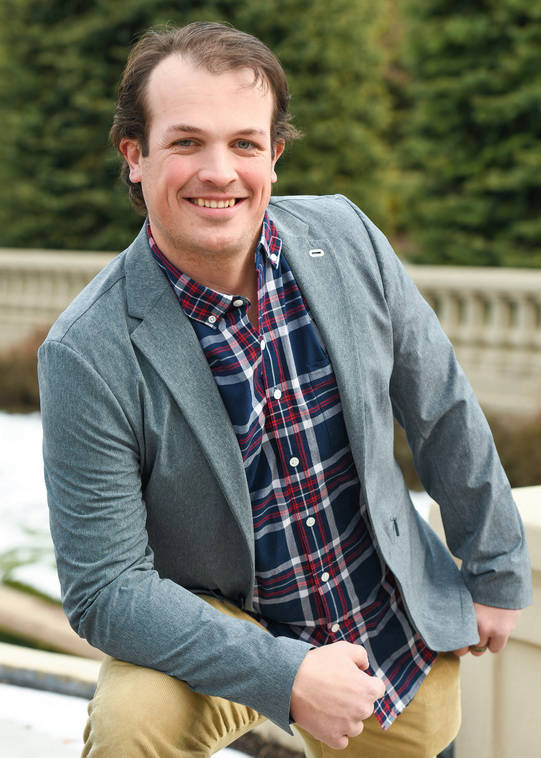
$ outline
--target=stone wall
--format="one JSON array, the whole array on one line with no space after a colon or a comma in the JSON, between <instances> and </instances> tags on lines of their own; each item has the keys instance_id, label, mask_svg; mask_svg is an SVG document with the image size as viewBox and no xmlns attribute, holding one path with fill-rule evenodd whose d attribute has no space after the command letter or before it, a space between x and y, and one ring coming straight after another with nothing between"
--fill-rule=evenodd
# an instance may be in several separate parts
<instances>
[{"instance_id":1,"label":"stone wall","mask_svg":"<svg viewBox=\"0 0 541 758\"><path fill-rule=\"evenodd\" d=\"M533 591L533 604L524 611L504 651L496 656L488 652L480 657L466 656L461 659L462 685L462 725L456 743L455 758L536 758L541 754L541 721L539 714L541 687L541 486L514 489L513 494L524 523L532 567ZM431 524L442 537L443 533L438 507L433 505L430 517Z\"/></svg>"}]
</instances>

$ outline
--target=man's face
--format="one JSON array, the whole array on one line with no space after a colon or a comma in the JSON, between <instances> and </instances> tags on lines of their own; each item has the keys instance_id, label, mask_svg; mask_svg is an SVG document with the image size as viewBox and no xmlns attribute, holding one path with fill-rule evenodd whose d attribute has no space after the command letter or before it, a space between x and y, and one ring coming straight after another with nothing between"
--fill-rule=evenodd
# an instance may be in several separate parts
<instances>
[{"instance_id":1,"label":"man's face","mask_svg":"<svg viewBox=\"0 0 541 758\"><path fill-rule=\"evenodd\" d=\"M273 166L283 150L283 144L276 145L273 155L270 134L274 97L269 87L254 84L254 74L249 68L213 74L174 54L160 62L151 74L147 87L147 101L149 117L148 154L144 157L138 142L126 139L121 142L121 149L129 163L131 182L141 182L152 231L158 245L173 261L179 264L196 256L237 256L242 259L253 249L258 240L262 221L276 177Z\"/></svg>"}]
</instances>

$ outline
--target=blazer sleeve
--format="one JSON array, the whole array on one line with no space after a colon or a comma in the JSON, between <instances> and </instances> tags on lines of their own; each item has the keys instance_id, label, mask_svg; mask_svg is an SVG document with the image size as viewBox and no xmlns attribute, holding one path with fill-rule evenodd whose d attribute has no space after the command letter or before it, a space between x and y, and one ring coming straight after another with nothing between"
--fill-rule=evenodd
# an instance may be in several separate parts
<instances>
[{"instance_id":1,"label":"blazer sleeve","mask_svg":"<svg viewBox=\"0 0 541 758\"><path fill-rule=\"evenodd\" d=\"M513 609L525 607L532 602L531 573L523 525L512 496L510 485L500 462L489 426L470 385L457 361L452 345L444 333L434 312L423 298L383 234L365 215L351 204L366 229L378 266L392 326L394 355L390 391L395 417L404 428L418 473L427 491L440 507L447 543L452 553L462 561L461 572L474 601L491 606Z\"/></svg>"},{"instance_id":2,"label":"blazer sleeve","mask_svg":"<svg viewBox=\"0 0 541 758\"><path fill-rule=\"evenodd\" d=\"M136 664L157 669L186 682L194 691L226 698L250 706L290 732L289 707L292 686L298 668L310 646L301 641L275 637L251 623L227 617L183 587L157 574L146 532L146 513L139 467L139 430L134 430L122 406L98 371L77 351L59 341L48 339L39 350L39 373L44 440L43 448L51 527L66 614L75 631L105 653Z\"/></svg>"}]
</instances>

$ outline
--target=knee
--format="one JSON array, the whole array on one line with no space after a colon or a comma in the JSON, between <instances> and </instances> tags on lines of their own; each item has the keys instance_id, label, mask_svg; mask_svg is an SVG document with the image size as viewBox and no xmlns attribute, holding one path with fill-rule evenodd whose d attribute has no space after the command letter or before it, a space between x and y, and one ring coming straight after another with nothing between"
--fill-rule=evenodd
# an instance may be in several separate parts
<instances>
[{"instance_id":1,"label":"knee","mask_svg":"<svg viewBox=\"0 0 541 758\"><path fill-rule=\"evenodd\" d=\"M102 666L95 696L89 705L89 716L84 737L86 744L81 758L206 758L250 729L263 719L259 714L244 706L216 697L199 694L190 689L186 683L160 672L108 658Z\"/></svg>"},{"instance_id":2,"label":"knee","mask_svg":"<svg viewBox=\"0 0 541 758\"><path fill-rule=\"evenodd\" d=\"M181 758L185 755L180 748L182 739L183 720L181 716L182 704L178 690L182 688L182 683L156 671L141 668L117 661L111 661L104 664L95 696L89 703L87 724L85 728L83 758L154 758L170 757Z\"/></svg>"},{"instance_id":3,"label":"knee","mask_svg":"<svg viewBox=\"0 0 541 758\"><path fill-rule=\"evenodd\" d=\"M84 734L84 746L82 758L142 758L144 756L159 756L149 745L149 737L146 733L147 720L138 705L136 694L132 692L130 697L126 697L120 692L113 697L104 697L103 693L99 693L90 702L88 708L88 718Z\"/></svg>"}]
</instances>

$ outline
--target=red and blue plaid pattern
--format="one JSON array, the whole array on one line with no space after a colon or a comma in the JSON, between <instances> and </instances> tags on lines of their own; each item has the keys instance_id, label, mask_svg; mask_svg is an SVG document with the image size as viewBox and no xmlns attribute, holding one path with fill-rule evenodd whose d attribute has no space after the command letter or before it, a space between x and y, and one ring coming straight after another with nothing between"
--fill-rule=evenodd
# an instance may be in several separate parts
<instances>
[{"instance_id":1,"label":"red and blue plaid pattern","mask_svg":"<svg viewBox=\"0 0 541 758\"><path fill-rule=\"evenodd\" d=\"M157 248L147 224L150 245L157 261L164 270L199 339L232 422L240 446L251 496L255 539L256 575L254 605L259 619L273 634L299 638L317 646L341 640L362 644L367 650L371 670L385 681L387 692L375 705L375 715L386 729L409 703L428 672L436 654L427 648L409 622L396 582L375 549L369 518L360 493L360 485L350 448L333 370L318 332L281 249L281 242L275 225L266 214L255 260L258 278L258 331L253 328L247 316L248 300L243 296L218 293L183 275Z\"/></svg>"}]
</instances>

